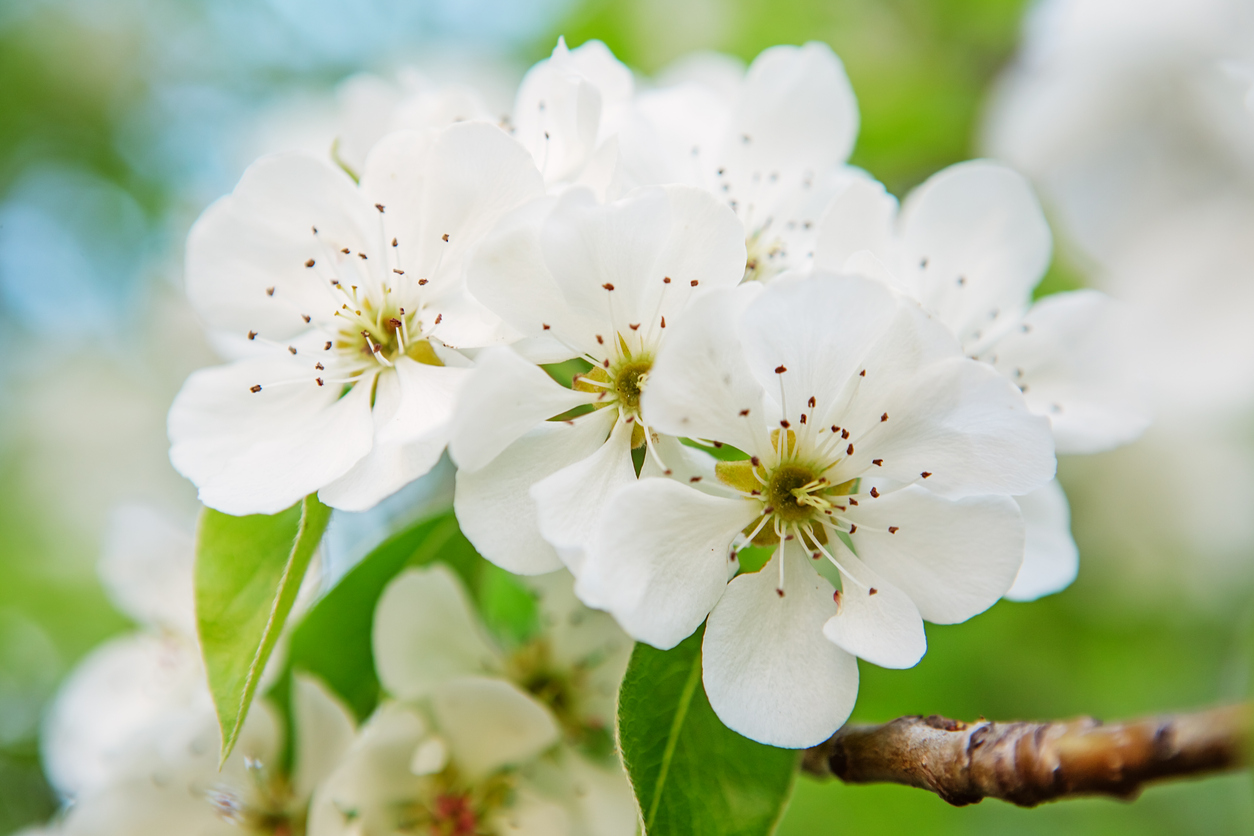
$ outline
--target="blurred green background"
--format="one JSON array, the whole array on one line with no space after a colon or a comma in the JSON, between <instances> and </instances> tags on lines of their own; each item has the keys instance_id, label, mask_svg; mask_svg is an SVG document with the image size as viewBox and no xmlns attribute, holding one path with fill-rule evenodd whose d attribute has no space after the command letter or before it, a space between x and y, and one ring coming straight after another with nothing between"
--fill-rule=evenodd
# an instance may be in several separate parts
<instances>
[{"instance_id":1,"label":"blurred green background","mask_svg":"<svg viewBox=\"0 0 1254 836\"><path fill-rule=\"evenodd\" d=\"M657 0L445 4L228 2L160 0L7 2L0 4L0 347L8 361L0 366L0 834L42 819L56 806L38 768L37 720L60 679L94 644L128 626L103 596L94 568L114 505L145 501L191 523L195 492L171 471L165 459L164 410L185 375L212 357L178 298L180 245L187 226L207 201L231 188L244 162L226 151L259 111L287 96L322 91L353 72L427 62L461 50L500 59L518 71L547 54L559 33L572 45L600 37L628 64L648 74L694 48L726 51L748 61L770 44L825 40L842 56L859 99L863 124L854 159L900 195L946 164L979 154L975 141L987 88L1016 50L1025 3L1018 0ZM1062 462L1083 559L1079 580L1062 594L1031 604L1002 603L965 625L929 628L930 651L917 669L890 672L865 665L855 720L878 721L909 712L1010 719L1092 715L1109 718L1202 706L1247 695L1252 617L1247 589L1201 599L1138 583L1136 563L1098 534L1121 520L1098 518L1085 501L1084 468ZM1233 833L1254 831L1254 797L1247 774L1152 788L1134 803L1086 799L1025 811L994 802L957 810L923 792L895 787L847 787L801 779L782 834L1142 834ZM1046 291L1082 285L1061 241ZM1101 455L1082 466L1101 468Z\"/></svg>"}]
</instances>

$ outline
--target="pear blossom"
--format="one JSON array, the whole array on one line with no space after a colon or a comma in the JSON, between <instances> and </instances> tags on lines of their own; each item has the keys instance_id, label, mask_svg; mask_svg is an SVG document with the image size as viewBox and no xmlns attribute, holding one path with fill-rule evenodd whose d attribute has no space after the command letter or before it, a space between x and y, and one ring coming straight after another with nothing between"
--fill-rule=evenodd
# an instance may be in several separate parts
<instances>
[{"instance_id":1,"label":"pear blossom","mask_svg":"<svg viewBox=\"0 0 1254 836\"><path fill-rule=\"evenodd\" d=\"M735 286L741 279L745 252L741 227L730 210L710 195L690 186L643 187L614 202L599 204L591 190L580 186L518 210L485 239L470 267L468 283L476 297L520 333L537 342L548 340L550 362L580 357L593 366L567 389L507 346L482 352L472 378L462 391L449 452L459 466L454 507L465 534L486 558L513 572L536 575L567 566L578 574L584 544L603 505L616 489L637 479L631 450L647 449L644 476L667 474L686 479L702 467L701 454L653 432L640 418L640 397L648 383L652 361L691 301L710 291ZM561 421L550 421L580 407L592 411Z\"/></svg>"},{"instance_id":2,"label":"pear blossom","mask_svg":"<svg viewBox=\"0 0 1254 836\"><path fill-rule=\"evenodd\" d=\"M646 479L622 489L600 522L575 590L586 603L609 610L630 635L660 648L673 647L709 617L703 641L703 681L713 709L729 728L770 745L798 748L817 744L845 722L857 694L856 656L886 667L910 667L926 648L922 620L954 624L985 610L1011 587L1023 559L1024 523L1011 495L1031 492L1054 475L1053 445L1047 420L1030 413L1016 388L986 365L964 358L947 329L877 280L821 274L805 280L785 277L763 289L753 284L699 300L659 353L642 400L645 420L663 432L730 444L748 457L717 464L715 479L689 485L666 479ZM774 545L774 554L764 569L732 578L741 546Z\"/></svg>"},{"instance_id":3,"label":"pear blossom","mask_svg":"<svg viewBox=\"0 0 1254 836\"><path fill-rule=\"evenodd\" d=\"M1058 453L1091 453L1111 449L1139 437L1149 420L1125 359L1129 332L1122 310L1107 296L1091 289L1060 293L1032 302L1032 290L1044 275L1052 252L1049 228L1029 183L1012 170L992 162L974 161L954 165L929 179L909 196L899 213L895 199L869 177L853 181L835 199L820 224L816 260L818 267L879 277L914 298L954 333L966 354L991 365L1018 386L1032 412L1049 418ZM1069 515L1062 490L1056 483L1020 503L1029 521L1029 541L1022 579L1008 595L1023 601L1063 589L1075 578L1079 555L1069 532Z\"/></svg>"},{"instance_id":4,"label":"pear blossom","mask_svg":"<svg viewBox=\"0 0 1254 836\"><path fill-rule=\"evenodd\" d=\"M414 832L609 836L634 834L637 814L622 768L601 763L580 750L589 729L602 728L612 719L615 694L632 645L608 616L582 608L571 593L569 577L546 579L541 600L548 627L537 641L506 655L481 627L461 586L447 567L440 564L406 572L391 583L376 609L374 633L375 658L383 686L391 697L368 721L350 753L320 791L311 816L310 835Z\"/></svg>"},{"instance_id":5,"label":"pear blossom","mask_svg":"<svg viewBox=\"0 0 1254 836\"><path fill-rule=\"evenodd\" d=\"M231 514L275 513L315 490L328 505L345 510L364 510L430 470L445 447L453 399L468 374L469 359L458 350L503 339L501 322L465 294L463 273L468 255L480 235L509 210L542 192L542 182L526 151L494 126L467 122L437 132L393 134L372 150L359 185L329 162L295 152L264 158L249 168L234 192L207 209L189 234L186 281L192 303L210 326L232 334L247 355L234 363L193 373L175 400L169 418L172 463L198 486L203 503Z\"/></svg>"},{"instance_id":6,"label":"pear blossom","mask_svg":"<svg viewBox=\"0 0 1254 836\"><path fill-rule=\"evenodd\" d=\"M726 62L703 61L699 71L690 65L684 73L672 73L672 83L638 93L620 120L617 133L624 183L686 183L702 187L726 201L743 223L747 252L743 279L767 281L788 269L808 266L813 254L816 225L826 205L851 174L846 162L855 144L859 121L856 99L841 61L825 43L811 42L801 46L774 46L760 53L740 79L730 80Z\"/></svg>"}]
</instances>

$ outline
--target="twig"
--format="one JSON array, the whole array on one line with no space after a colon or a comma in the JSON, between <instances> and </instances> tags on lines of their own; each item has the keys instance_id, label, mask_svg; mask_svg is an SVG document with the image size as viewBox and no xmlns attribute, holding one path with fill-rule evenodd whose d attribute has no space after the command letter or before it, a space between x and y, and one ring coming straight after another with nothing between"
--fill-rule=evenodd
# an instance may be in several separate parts
<instances>
[{"instance_id":1,"label":"twig","mask_svg":"<svg viewBox=\"0 0 1254 836\"><path fill-rule=\"evenodd\" d=\"M833 775L847 783L891 782L929 790L956 807L995 797L1027 808L1048 801L1083 795L1108 795L1128 799L1135 797L1146 782L1238 769L1248 762L1254 715L1254 705L1244 704L1197 712L1106 724L1091 718L1039 723L961 722L934 715L902 717L882 725L845 726L826 742L805 752L802 768L818 776Z\"/></svg>"}]
</instances>

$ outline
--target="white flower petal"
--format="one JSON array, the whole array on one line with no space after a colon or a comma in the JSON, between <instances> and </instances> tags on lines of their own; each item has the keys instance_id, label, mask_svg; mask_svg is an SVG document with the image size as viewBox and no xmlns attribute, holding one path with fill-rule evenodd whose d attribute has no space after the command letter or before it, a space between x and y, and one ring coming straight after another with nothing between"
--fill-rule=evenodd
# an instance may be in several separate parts
<instances>
[{"instance_id":1,"label":"white flower petal","mask_svg":"<svg viewBox=\"0 0 1254 836\"><path fill-rule=\"evenodd\" d=\"M1069 506L1061 485L1055 479L1032 493L1015 498L1024 518L1026 533L1024 560L1012 587L1004 596L1010 600L1027 601L1060 591L1070 585L1078 575L1079 560L1078 549L1071 535Z\"/></svg>"},{"instance_id":2,"label":"white flower petal","mask_svg":"<svg viewBox=\"0 0 1254 836\"><path fill-rule=\"evenodd\" d=\"M1015 501L1006 496L978 496L949 501L915 485L874 499L865 498L842 514L859 527L851 538L858 555L867 566L911 597L924 619L941 624L961 622L991 606L1010 588L1024 557L1024 524Z\"/></svg>"},{"instance_id":3,"label":"white flower petal","mask_svg":"<svg viewBox=\"0 0 1254 836\"><path fill-rule=\"evenodd\" d=\"M543 195L543 181L525 149L496 126L478 122L463 122L448 127L432 136L411 132L392 133L372 149L362 180L362 191L373 212L375 203L382 204L383 244L397 237L403 250L405 279L429 278L429 288L441 292L460 286L467 256L476 243L508 212L526 202Z\"/></svg>"},{"instance_id":4,"label":"white flower petal","mask_svg":"<svg viewBox=\"0 0 1254 836\"><path fill-rule=\"evenodd\" d=\"M175 467L199 486L202 503L230 514L277 513L341 476L371 450L373 433L370 406L371 379L365 376L342 398L333 387L301 383L265 387L254 394L249 387L270 382L276 374L284 380L298 377L290 362L266 358L201 370L190 376L171 407L168 429L172 444L170 455Z\"/></svg>"},{"instance_id":5,"label":"white flower petal","mask_svg":"<svg viewBox=\"0 0 1254 836\"><path fill-rule=\"evenodd\" d=\"M573 832L568 809L552 801L527 790L520 790L512 805L508 808L493 815L488 825L492 828L489 832L503 836L567 836Z\"/></svg>"},{"instance_id":6,"label":"white flower petal","mask_svg":"<svg viewBox=\"0 0 1254 836\"><path fill-rule=\"evenodd\" d=\"M840 60L825 43L811 42L803 46L775 46L763 51L749 67L738 103L730 118L729 132L719 162L728 168L731 176L747 179L755 172L763 175L784 166L820 174L830 167L844 162L853 148L858 129L858 114L855 96Z\"/></svg>"},{"instance_id":7,"label":"white flower petal","mask_svg":"<svg viewBox=\"0 0 1254 836\"><path fill-rule=\"evenodd\" d=\"M410 771L414 774L419 776L439 773L445 769L449 760L449 754L447 745L441 737L433 736L422 742L415 751L410 763Z\"/></svg>"},{"instance_id":8,"label":"white flower petal","mask_svg":"<svg viewBox=\"0 0 1254 836\"><path fill-rule=\"evenodd\" d=\"M703 682L713 710L729 728L759 742L786 748L805 748L828 739L847 719L856 701L858 682L856 659L823 636L824 623L836 613L832 585L810 568L797 549L789 548L785 555L785 595L779 595L779 553L761 571L736 577L728 586L725 594L711 613L703 642Z\"/></svg>"},{"instance_id":9,"label":"white flower petal","mask_svg":"<svg viewBox=\"0 0 1254 836\"><path fill-rule=\"evenodd\" d=\"M620 417L606 442L591 455L557 471L532 485L530 494L535 503L539 531L546 541L552 544L565 565L577 576L584 561L586 547L607 504L619 489L637 481L631 454L631 438L635 424Z\"/></svg>"},{"instance_id":10,"label":"white flower petal","mask_svg":"<svg viewBox=\"0 0 1254 836\"><path fill-rule=\"evenodd\" d=\"M868 251L886 265L895 265L895 222L898 208L897 199L887 192L883 185L868 176L851 176L845 186L833 199L817 224L816 245L814 263L815 268L837 273L846 272L846 265L851 256L860 251Z\"/></svg>"},{"instance_id":11,"label":"white flower petal","mask_svg":"<svg viewBox=\"0 0 1254 836\"><path fill-rule=\"evenodd\" d=\"M642 480L618 493L601 519L582 574L577 576L576 593L589 605L610 611L632 637L663 649L671 648L695 630L723 593L727 581L731 541L760 511L760 502L711 496L665 478Z\"/></svg>"},{"instance_id":12,"label":"white flower petal","mask_svg":"<svg viewBox=\"0 0 1254 836\"><path fill-rule=\"evenodd\" d=\"M428 734L427 724L412 708L396 702L386 702L380 706L363 727L357 739L336 770L316 791L310 809L309 832L331 836L359 836L363 833L387 832L394 827L394 811L398 805L412 803L419 787L419 779L408 770L414 752Z\"/></svg>"},{"instance_id":13,"label":"white flower petal","mask_svg":"<svg viewBox=\"0 0 1254 836\"><path fill-rule=\"evenodd\" d=\"M885 668L908 668L916 665L926 651L926 637L919 611L909 596L871 570L848 551L838 539L832 538L828 547L840 561L843 568L854 575L852 582L842 576L843 589L837 611L824 625L823 632L828 639L849 653Z\"/></svg>"},{"instance_id":14,"label":"white flower petal","mask_svg":"<svg viewBox=\"0 0 1254 836\"><path fill-rule=\"evenodd\" d=\"M453 762L470 779L485 776L505 766L524 764L558 742L561 734L550 711L506 680L474 677L448 681L437 688L431 696L432 710L441 734L447 740Z\"/></svg>"},{"instance_id":15,"label":"white flower petal","mask_svg":"<svg viewBox=\"0 0 1254 836\"><path fill-rule=\"evenodd\" d=\"M908 331L898 330L893 335L901 340L899 352L887 340L875 348L859 395L859 422L849 424L849 431L858 442L849 462L850 474L862 474L864 492L877 485L881 492L898 484L919 481L932 492L953 497L990 493L1027 493L1053 477L1056 465L1052 436L1047 420L1030 412L1017 389L988 365L956 356L909 368L911 345ZM935 328L934 321L919 324Z\"/></svg>"},{"instance_id":16,"label":"white flower petal","mask_svg":"<svg viewBox=\"0 0 1254 836\"><path fill-rule=\"evenodd\" d=\"M1050 295L1035 304L1023 319L1023 323L996 342L994 365L1020 387L1031 410L1050 419L1059 453L1090 453L1108 450L1136 439L1149 424L1149 415L1130 372L1134 367L1122 346L1132 343L1129 327L1117 303L1097 291L1085 290Z\"/></svg>"},{"instance_id":17,"label":"white flower petal","mask_svg":"<svg viewBox=\"0 0 1254 836\"><path fill-rule=\"evenodd\" d=\"M429 567L408 570L389 584L375 609L372 647L380 681L387 692L400 699L415 699L427 695L435 688L453 679L498 670L501 664L500 652L485 634L460 582L444 564L437 563Z\"/></svg>"},{"instance_id":18,"label":"white flower petal","mask_svg":"<svg viewBox=\"0 0 1254 836\"><path fill-rule=\"evenodd\" d=\"M743 316L741 329L746 358L760 386L778 402L782 392L785 419L800 426L800 415L827 415L838 402L837 397L846 390L897 320L900 301L883 283L859 277L818 274L806 281L780 281L772 284ZM833 327L833 317L840 317L840 327ZM816 408L807 406L811 397L816 398Z\"/></svg>"},{"instance_id":19,"label":"white flower petal","mask_svg":"<svg viewBox=\"0 0 1254 836\"><path fill-rule=\"evenodd\" d=\"M602 409L568 422L544 422L515 442L486 466L476 471L457 470L454 508L463 532L481 555L511 572L528 575L554 571L564 566L552 545L542 537L538 525L536 505L530 493L531 487L548 476L591 456L603 447L617 417L615 409Z\"/></svg>"},{"instance_id":20,"label":"white flower petal","mask_svg":"<svg viewBox=\"0 0 1254 836\"><path fill-rule=\"evenodd\" d=\"M717 440L744 450L755 450L762 438L761 428L778 420L778 414L765 415L762 388L751 374L738 340L740 329L733 325L761 291L761 285L753 284L697 299L686 312L682 322L668 332L666 341L654 363L641 401L644 418L650 427L670 435Z\"/></svg>"},{"instance_id":21,"label":"white flower petal","mask_svg":"<svg viewBox=\"0 0 1254 836\"><path fill-rule=\"evenodd\" d=\"M1021 175L1000 164L978 160L953 165L930 178L906 199L899 220L901 243L900 266L904 276L914 272L913 284L921 289L919 300L959 337L965 346L1001 315L1017 315L1029 305L1032 288L1039 282L1049 264L1052 242L1049 227L1030 185Z\"/></svg>"},{"instance_id":22,"label":"white flower petal","mask_svg":"<svg viewBox=\"0 0 1254 836\"><path fill-rule=\"evenodd\" d=\"M544 370L522 358L509 347L493 347L478 354L475 369L460 397L449 453L462 471L474 471L483 467L526 433L546 420L592 400L596 395L567 389L554 381Z\"/></svg>"},{"instance_id":23,"label":"white flower petal","mask_svg":"<svg viewBox=\"0 0 1254 836\"><path fill-rule=\"evenodd\" d=\"M269 339L286 341L310 328L302 313L324 318L336 306L328 305L329 289L317 271L305 267L306 260L331 258L326 251L347 247L355 252L374 246L378 239L376 212L361 196L351 178L328 162L299 152L261 158L245 171L234 191L208 208L189 233L186 258L187 293L194 307L210 326L243 335L253 329ZM323 243L311 232L316 225Z\"/></svg>"},{"instance_id":24,"label":"white flower petal","mask_svg":"<svg viewBox=\"0 0 1254 836\"><path fill-rule=\"evenodd\" d=\"M296 730L295 763L293 774L293 790L296 798L303 801L309 798L317 786L333 772L353 742L355 735L355 724L351 714L321 682L310 676L298 673L293 678L292 689L293 724Z\"/></svg>"}]
</instances>

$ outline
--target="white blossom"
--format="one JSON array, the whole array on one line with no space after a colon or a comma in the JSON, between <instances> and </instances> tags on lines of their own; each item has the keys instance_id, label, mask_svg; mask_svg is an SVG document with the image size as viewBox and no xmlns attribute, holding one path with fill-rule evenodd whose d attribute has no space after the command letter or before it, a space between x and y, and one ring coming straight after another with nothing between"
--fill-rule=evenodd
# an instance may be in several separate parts
<instances>
[{"instance_id":1,"label":"white blossom","mask_svg":"<svg viewBox=\"0 0 1254 836\"><path fill-rule=\"evenodd\" d=\"M720 464L706 492L672 480L649 479L623 489L602 517L576 590L588 604L608 609L632 636L661 648L674 646L709 617L703 645L704 688L716 713L731 729L774 746L805 747L825 739L847 719L858 689L855 656L888 667L911 667L926 649L922 621L957 623L989 607L1010 588L1023 558L1024 523L1010 495L1033 491L1054 474L1053 446L1046 419L1031 415L1018 391L990 368L962 356L947 330L875 279L820 276L712 295L697 303L660 352L643 399L645 419L664 432L731 444L749 458ZM735 576L736 549L748 543L775 544L774 556L762 571Z\"/></svg>"},{"instance_id":2,"label":"white blossom","mask_svg":"<svg viewBox=\"0 0 1254 836\"><path fill-rule=\"evenodd\" d=\"M589 731L604 730L612 715L615 694L631 645L608 617L579 606L570 592L570 578L546 580L540 606L550 618L538 640L506 654L480 624L459 582L443 564L407 571L390 584L376 610L374 634L375 658L381 680L390 697L367 723L349 755L319 793L311 818L310 835L409 832L416 828L456 833L616 836L635 833L636 814L627 781L618 766L603 763L580 751Z\"/></svg>"},{"instance_id":3,"label":"white blossom","mask_svg":"<svg viewBox=\"0 0 1254 836\"><path fill-rule=\"evenodd\" d=\"M231 364L193 373L176 399L170 413L171 461L199 487L202 502L230 514L275 513L315 490L326 504L349 511L367 508L429 470L445 447L453 399L471 363L457 350L501 339L501 323L465 294L463 273L467 256L480 235L505 213L543 190L527 152L493 126L469 122L435 133L395 133L372 150L360 186L329 162L295 153L264 158L249 169L234 193L211 206L193 228L188 245L188 294L208 325L232 334L250 355Z\"/></svg>"},{"instance_id":4,"label":"white blossom","mask_svg":"<svg viewBox=\"0 0 1254 836\"><path fill-rule=\"evenodd\" d=\"M632 449L647 448L645 476L669 472L684 477L700 465L699 454L651 431L641 420L639 405L654 357L692 300L711 290L734 286L741 278L744 253L742 230L731 212L711 196L688 186L643 187L616 201L600 205L590 190L576 187L516 211L484 241L470 269L469 286L477 298L519 332L548 347L548 361L582 358L593 366L568 389L506 347L484 352L461 397L449 452L459 466L454 506L464 531L483 556L514 572L537 575L566 565L578 574L583 546L606 500L618 487L636 480ZM577 407L594 409L569 420L549 421Z\"/></svg>"},{"instance_id":5,"label":"white blossom","mask_svg":"<svg viewBox=\"0 0 1254 836\"><path fill-rule=\"evenodd\" d=\"M954 334L966 355L990 364L1019 387L1032 411L1049 419L1059 453L1091 453L1111 449L1139 437L1149 422L1133 369L1125 362L1130 334L1125 315L1107 296L1091 289L1055 294L1033 303L1032 292L1044 275L1052 252L1050 230L1029 184L1021 176L995 162L975 161L955 165L930 178L910 195L899 213L896 200L869 177L854 181L835 198L820 224L816 261L818 267L879 277L918 301ZM1023 580L1008 596L1022 601L1060 590L1075 578L1078 554L1071 537L1065 497L1057 484L1021 504L1030 524Z\"/></svg>"}]
</instances>

